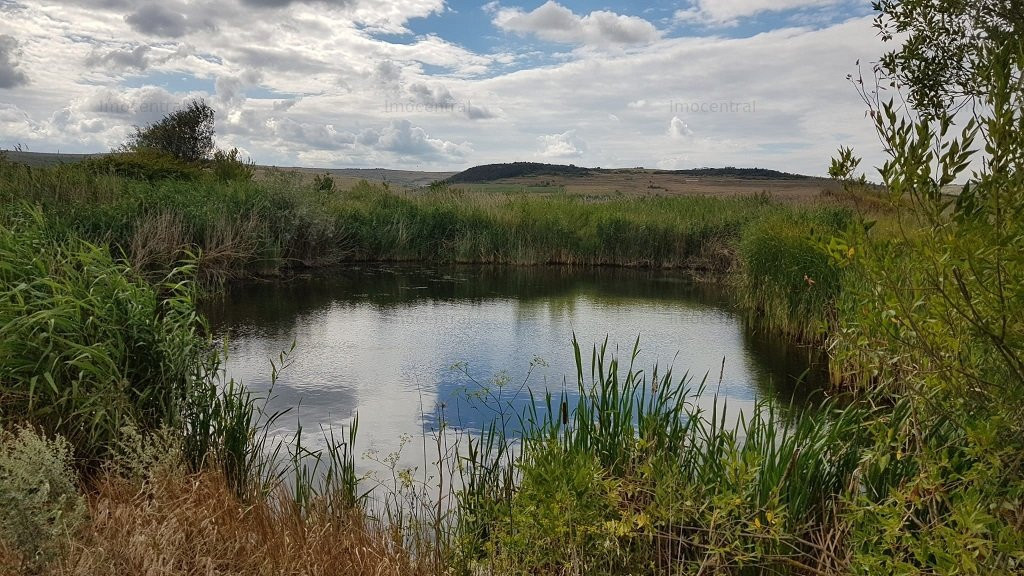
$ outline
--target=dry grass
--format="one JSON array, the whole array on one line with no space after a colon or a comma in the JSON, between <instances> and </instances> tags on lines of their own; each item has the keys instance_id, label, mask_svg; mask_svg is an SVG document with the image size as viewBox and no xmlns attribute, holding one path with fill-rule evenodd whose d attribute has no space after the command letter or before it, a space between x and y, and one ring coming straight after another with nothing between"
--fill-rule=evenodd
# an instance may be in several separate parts
<instances>
[{"instance_id":1,"label":"dry grass","mask_svg":"<svg viewBox=\"0 0 1024 576\"><path fill-rule=\"evenodd\" d=\"M248 264L257 258L259 249L260 235L266 227L259 215L255 213L226 215L213 222L211 227L207 230L202 244L205 248L200 255L199 268L206 282L219 282L242 275L243 270L239 263Z\"/></svg>"},{"instance_id":2,"label":"dry grass","mask_svg":"<svg viewBox=\"0 0 1024 576\"><path fill-rule=\"evenodd\" d=\"M457 188L485 192L531 191L537 193L547 190L552 192L563 190L568 194L595 197L605 197L618 195L646 197L651 196L690 196L735 197L766 193L776 200L797 203L828 201L838 190L838 186L834 181L818 178L783 180L762 180L721 177L709 177L649 172L618 172L614 173L597 173L582 177L552 176L539 175L504 179L489 183L453 185Z\"/></svg>"},{"instance_id":3,"label":"dry grass","mask_svg":"<svg viewBox=\"0 0 1024 576\"><path fill-rule=\"evenodd\" d=\"M163 270L170 269L189 245L185 226L180 216L171 212L162 212L141 220L136 227L129 246L129 257L133 268L141 274L154 269Z\"/></svg>"},{"instance_id":4,"label":"dry grass","mask_svg":"<svg viewBox=\"0 0 1024 576\"><path fill-rule=\"evenodd\" d=\"M407 555L384 534L369 527L360 512L329 513L326 508L315 510L305 517L296 514L286 495L255 503L240 503L222 476L209 472L200 474L169 474L141 484L112 476L100 481L90 500L90 519L61 563L50 567L49 574L64 576L140 575L153 576L234 574L259 575L399 575L424 573L424 569L414 569Z\"/></svg>"}]
</instances>

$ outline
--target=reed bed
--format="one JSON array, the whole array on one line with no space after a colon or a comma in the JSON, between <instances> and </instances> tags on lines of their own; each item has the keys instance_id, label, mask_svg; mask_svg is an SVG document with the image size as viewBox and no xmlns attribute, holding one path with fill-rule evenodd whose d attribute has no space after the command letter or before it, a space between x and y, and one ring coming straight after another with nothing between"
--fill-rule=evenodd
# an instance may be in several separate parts
<instances>
[{"instance_id":1,"label":"reed bed","mask_svg":"<svg viewBox=\"0 0 1024 576\"><path fill-rule=\"evenodd\" d=\"M400 192L363 182L346 191L275 172L257 180L226 181L210 176L185 179L139 179L88 171L87 166L71 165L35 169L0 160L0 197L11 203L26 202L41 207L56 232L110 245L114 253L153 279L191 256L197 260L200 280L212 283L310 266L326 266L354 260L465 263L600 265L695 269L722 273L734 267L743 232L757 223L787 215L808 225L848 220L849 210L831 202L805 208L773 201L768 195L733 198L691 197L590 197L558 193L539 195L472 192L440 185L414 192Z\"/></svg>"}]
</instances>

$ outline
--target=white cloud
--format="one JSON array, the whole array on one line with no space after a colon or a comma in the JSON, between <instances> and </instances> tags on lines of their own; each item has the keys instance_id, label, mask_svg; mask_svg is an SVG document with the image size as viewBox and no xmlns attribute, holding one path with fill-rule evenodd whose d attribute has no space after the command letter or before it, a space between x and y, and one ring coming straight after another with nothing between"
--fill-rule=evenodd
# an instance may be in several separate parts
<instances>
[{"instance_id":1,"label":"white cloud","mask_svg":"<svg viewBox=\"0 0 1024 576\"><path fill-rule=\"evenodd\" d=\"M681 119L677 116L674 116L669 123L668 133L671 138L679 140L688 138L694 134L693 130Z\"/></svg>"},{"instance_id":2,"label":"white cloud","mask_svg":"<svg viewBox=\"0 0 1024 576\"><path fill-rule=\"evenodd\" d=\"M413 156L420 156L430 158L443 158L447 159L460 158L469 150L468 145L462 145L430 137L423 128L414 125L408 120L398 120L392 122L381 130L378 134L376 145L379 149L395 153L402 157Z\"/></svg>"},{"instance_id":3,"label":"white cloud","mask_svg":"<svg viewBox=\"0 0 1024 576\"><path fill-rule=\"evenodd\" d=\"M538 138L541 145L541 149L539 153L541 157L550 159L567 158L574 158L582 156L587 149L586 143L578 137L575 130L569 130L563 133L557 134L544 135Z\"/></svg>"},{"instance_id":4,"label":"white cloud","mask_svg":"<svg viewBox=\"0 0 1024 576\"><path fill-rule=\"evenodd\" d=\"M656 27L648 21L638 17L621 15L610 11L596 11L584 16L577 15L569 9L553 1L549 1L529 13L519 8L501 8L495 13L494 24L500 29L522 35L532 34L544 40L563 43L600 46L629 45L646 44L658 39L660 34Z\"/></svg>"},{"instance_id":5,"label":"white cloud","mask_svg":"<svg viewBox=\"0 0 1024 576\"><path fill-rule=\"evenodd\" d=\"M766 12L778 12L796 9L818 8L834 6L848 0L692 0L690 8L677 10L675 17L678 21L703 23L722 26L735 25L741 18L748 18Z\"/></svg>"}]
</instances>

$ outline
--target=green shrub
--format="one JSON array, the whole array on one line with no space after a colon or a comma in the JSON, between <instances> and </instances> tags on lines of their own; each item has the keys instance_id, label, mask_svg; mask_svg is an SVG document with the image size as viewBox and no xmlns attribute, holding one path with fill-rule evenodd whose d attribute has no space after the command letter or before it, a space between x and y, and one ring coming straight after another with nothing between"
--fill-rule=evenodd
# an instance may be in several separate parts
<instances>
[{"instance_id":1,"label":"green shrub","mask_svg":"<svg viewBox=\"0 0 1024 576\"><path fill-rule=\"evenodd\" d=\"M213 173L216 179L222 182L234 181L247 182L252 180L254 173L254 165L252 161L244 161L239 158L239 152L237 148L233 148L227 152L219 150L215 151L212 160L212 167Z\"/></svg>"},{"instance_id":2,"label":"green shrub","mask_svg":"<svg viewBox=\"0 0 1024 576\"><path fill-rule=\"evenodd\" d=\"M201 171L197 166L183 162L172 155L153 148L140 148L135 150L123 152L116 152L88 159L82 162L83 166L93 174L104 175L113 175L131 179L153 182L170 179L177 180L194 180L200 177Z\"/></svg>"},{"instance_id":3,"label":"green shrub","mask_svg":"<svg viewBox=\"0 0 1024 576\"><path fill-rule=\"evenodd\" d=\"M0 538L21 556L24 567L31 571L39 570L47 563L57 558L70 542L72 534L85 517L84 500L77 490L76 477L71 466L71 445L60 436L46 437L29 428L19 428L12 432L0 431Z\"/></svg>"}]
</instances>

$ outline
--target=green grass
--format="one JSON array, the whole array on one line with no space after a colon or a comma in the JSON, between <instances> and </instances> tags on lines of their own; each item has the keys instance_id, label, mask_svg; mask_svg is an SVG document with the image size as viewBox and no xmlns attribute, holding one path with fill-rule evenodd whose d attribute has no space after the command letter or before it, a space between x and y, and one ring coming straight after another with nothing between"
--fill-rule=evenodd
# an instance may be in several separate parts
<instances>
[{"instance_id":1,"label":"green grass","mask_svg":"<svg viewBox=\"0 0 1024 576\"><path fill-rule=\"evenodd\" d=\"M73 239L52 240L53 232L39 211L23 210L0 221L0 328L0 398L5 414L24 419L71 440L78 458L91 462L104 456L120 429L126 426L154 429L175 413L193 386L212 367L201 334L201 321L194 309L187 269L176 269L154 289L112 258L106 248Z\"/></svg>"}]
</instances>

